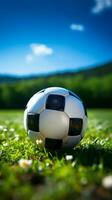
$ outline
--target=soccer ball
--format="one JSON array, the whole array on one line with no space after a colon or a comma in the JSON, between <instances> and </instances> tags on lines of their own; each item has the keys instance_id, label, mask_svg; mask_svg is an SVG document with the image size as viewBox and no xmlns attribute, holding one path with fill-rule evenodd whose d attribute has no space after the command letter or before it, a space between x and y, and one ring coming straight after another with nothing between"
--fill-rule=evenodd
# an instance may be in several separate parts
<instances>
[{"instance_id":1,"label":"soccer ball","mask_svg":"<svg viewBox=\"0 0 112 200\"><path fill-rule=\"evenodd\" d=\"M37 145L41 145L46 148L53 149L59 149L62 147L73 147L77 144L79 143L82 138L87 125L87 113L82 101L77 95L70 91L66 89L58 87L51 87L42 90L36 93L29 101L26 107L26 109L24 113L24 126L28 134L32 141L34 141Z\"/></svg>"}]
</instances>

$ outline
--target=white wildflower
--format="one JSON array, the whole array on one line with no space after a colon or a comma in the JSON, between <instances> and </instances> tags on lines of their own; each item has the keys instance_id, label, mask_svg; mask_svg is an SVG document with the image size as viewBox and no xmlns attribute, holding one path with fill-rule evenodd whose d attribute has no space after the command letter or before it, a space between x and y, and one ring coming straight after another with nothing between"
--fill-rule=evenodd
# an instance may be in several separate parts
<instances>
[{"instance_id":1,"label":"white wildflower","mask_svg":"<svg viewBox=\"0 0 112 200\"><path fill-rule=\"evenodd\" d=\"M37 139L36 141L37 145L41 144L42 142L42 140L41 139Z\"/></svg>"},{"instance_id":2,"label":"white wildflower","mask_svg":"<svg viewBox=\"0 0 112 200\"><path fill-rule=\"evenodd\" d=\"M40 171L40 173L43 169L41 165L38 166L38 171Z\"/></svg>"},{"instance_id":3,"label":"white wildflower","mask_svg":"<svg viewBox=\"0 0 112 200\"><path fill-rule=\"evenodd\" d=\"M19 135L15 135L15 141L18 141L19 139Z\"/></svg>"},{"instance_id":4,"label":"white wildflower","mask_svg":"<svg viewBox=\"0 0 112 200\"><path fill-rule=\"evenodd\" d=\"M7 132L7 128L4 128L3 131L6 132Z\"/></svg>"},{"instance_id":5,"label":"white wildflower","mask_svg":"<svg viewBox=\"0 0 112 200\"><path fill-rule=\"evenodd\" d=\"M73 159L73 155L66 155L65 159L68 161Z\"/></svg>"},{"instance_id":6,"label":"white wildflower","mask_svg":"<svg viewBox=\"0 0 112 200\"><path fill-rule=\"evenodd\" d=\"M8 143L3 143L4 148L5 147L8 146Z\"/></svg>"},{"instance_id":7,"label":"white wildflower","mask_svg":"<svg viewBox=\"0 0 112 200\"><path fill-rule=\"evenodd\" d=\"M50 165L47 161L46 166L46 167L50 167L48 166Z\"/></svg>"},{"instance_id":8,"label":"white wildflower","mask_svg":"<svg viewBox=\"0 0 112 200\"><path fill-rule=\"evenodd\" d=\"M76 161L72 162L72 164L71 164L73 168L75 166L76 162L74 162Z\"/></svg>"},{"instance_id":9,"label":"white wildflower","mask_svg":"<svg viewBox=\"0 0 112 200\"><path fill-rule=\"evenodd\" d=\"M103 188L104 187L108 189L112 188L112 175L110 175L105 177L104 177L102 181Z\"/></svg>"},{"instance_id":10,"label":"white wildflower","mask_svg":"<svg viewBox=\"0 0 112 200\"><path fill-rule=\"evenodd\" d=\"M31 166L32 162L32 160L22 159L21 158L18 162L20 167L26 169L27 169Z\"/></svg>"}]
</instances>

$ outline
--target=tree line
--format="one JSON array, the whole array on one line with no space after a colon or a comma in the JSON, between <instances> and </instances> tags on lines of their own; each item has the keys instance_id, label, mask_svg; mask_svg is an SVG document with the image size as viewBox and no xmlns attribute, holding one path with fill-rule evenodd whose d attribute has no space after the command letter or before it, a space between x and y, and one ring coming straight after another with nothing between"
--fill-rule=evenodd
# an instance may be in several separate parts
<instances>
[{"instance_id":1,"label":"tree line","mask_svg":"<svg viewBox=\"0 0 112 200\"><path fill-rule=\"evenodd\" d=\"M82 99L85 103L87 107L98 108L108 108L112 107L112 73L110 73L103 76L98 76L88 77L83 74L77 74L79 75L73 74L69 74L63 75L63 74L37 78L29 80L23 80L9 84L10 83L5 83L0 85L0 109L18 109L25 108L26 104L33 94L44 88L55 86L63 87L73 91L74 92L82 98Z\"/></svg>"}]
</instances>

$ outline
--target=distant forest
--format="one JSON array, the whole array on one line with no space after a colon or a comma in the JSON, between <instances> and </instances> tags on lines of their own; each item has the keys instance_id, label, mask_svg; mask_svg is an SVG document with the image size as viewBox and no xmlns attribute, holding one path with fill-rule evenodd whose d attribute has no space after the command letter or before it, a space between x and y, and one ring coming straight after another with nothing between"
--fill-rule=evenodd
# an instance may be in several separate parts
<instances>
[{"instance_id":1,"label":"distant forest","mask_svg":"<svg viewBox=\"0 0 112 200\"><path fill-rule=\"evenodd\" d=\"M44 88L55 86L63 87L71 90L81 97L85 103L87 107L96 108L111 108L112 106L112 63L109 63L102 66L97 67L79 71L80 72L72 72L60 73L51 75L43 76L20 78L22 77L16 78L18 77L4 76L0 76L0 109L18 109L25 108L26 104L33 94Z\"/></svg>"}]
</instances>

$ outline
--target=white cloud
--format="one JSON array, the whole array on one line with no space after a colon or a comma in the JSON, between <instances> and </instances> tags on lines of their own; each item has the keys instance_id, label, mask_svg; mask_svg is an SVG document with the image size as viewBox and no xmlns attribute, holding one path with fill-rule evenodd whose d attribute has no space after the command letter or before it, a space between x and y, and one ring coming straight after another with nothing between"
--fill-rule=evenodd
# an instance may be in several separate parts
<instances>
[{"instance_id":1,"label":"white cloud","mask_svg":"<svg viewBox=\"0 0 112 200\"><path fill-rule=\"evenodd\" d=\"M29 45L31 46L30 47L31 53L27 54L26 57L26 61L28 64L32 63L35 58L35 57L39 56L37 57L48 56L49 56L53 54L53 49L44 44L39 44L33 43Z\"/></svg>"},{"instance_id":2,"label":"white cloud","mask_svg":"<svg viewBox=\"0 0 112 200\"><path fill-rule=\"evenodd\" d=\"M26 57L26 61L27 63L31 63L33 60L33 56L31 54L27 54Z\"/></svg>"},{"instance_id":3,"label":"white cloud","mask_svg":"<svg viewBox=\"0 0 112 200\"><path fill-rule=\"evenodd\" d=\"M33 43L35 44L31 44L30 47L32 51L32 53L36 56L43 56L52 55L53 53L53 49L49 47L44 44L39 44Z\"/></svg>"},{"instance_id":4,"label":"white cloud","mask_svg":"<svg viewBox=\"0 0 112 200\"><path fill-rule=\"evenodd\" d=\"M92 13L97 14L105 10L105 9L112 8L112 0L95 0L96 4L94 8L93 6Z\"/></svg>"},{"instance_id":5,"label":"white cloud","mask_svg":"<svg viewBox=\"0 0 112 200\"><path fill-rule=\"evenodd\" d=\"M71 24L70 27L71 30L76 31L82 31L80 32L84 31L84 26L80 24Z\"/></svg>"}]
</instances>

